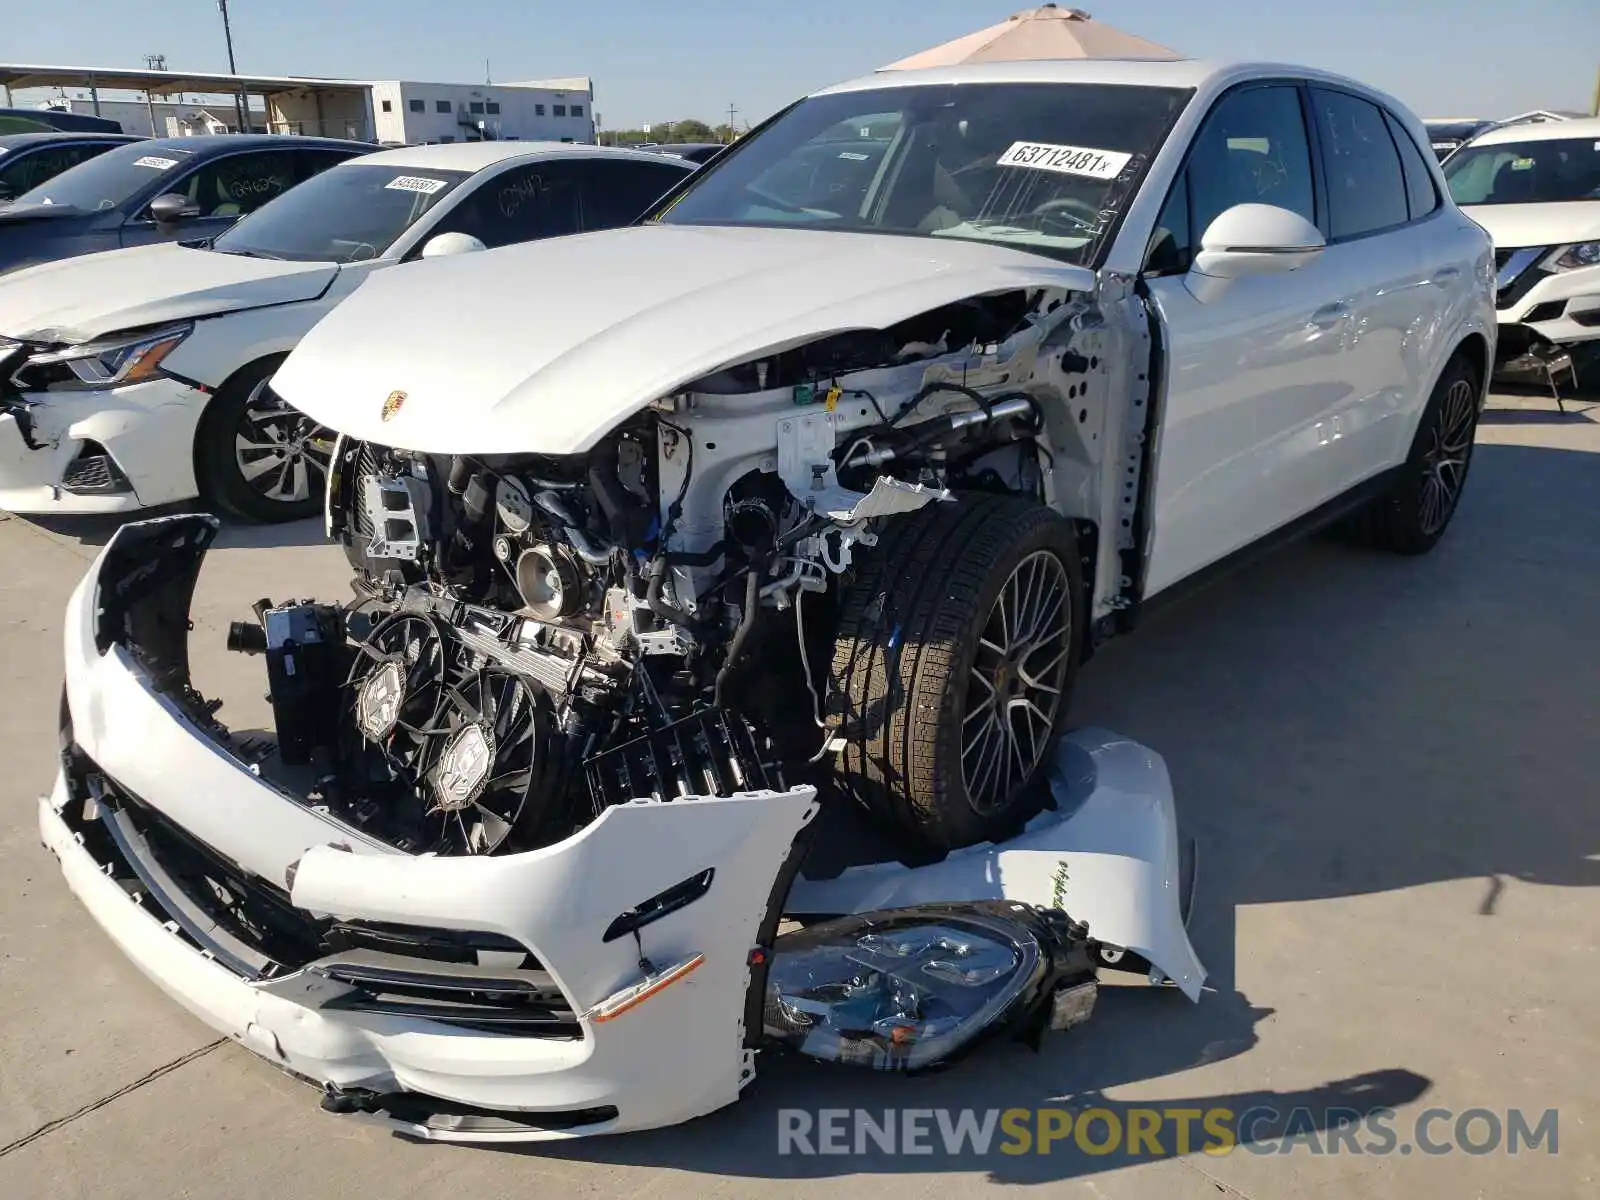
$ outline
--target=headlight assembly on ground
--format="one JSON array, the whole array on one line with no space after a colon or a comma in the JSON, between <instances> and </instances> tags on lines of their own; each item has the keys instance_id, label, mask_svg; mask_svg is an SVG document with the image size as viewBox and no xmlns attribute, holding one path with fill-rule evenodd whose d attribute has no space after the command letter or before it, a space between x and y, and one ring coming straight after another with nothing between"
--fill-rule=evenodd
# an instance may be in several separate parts
<instances>
[{"instance_id":1,"label":"headlight assembly on ground","mask_svg":"<svg viewBox=\"0 0 1600 1200\"><path fill-rule=\"evenodd\" d=\"M950 1060L987 1033L1071 1026L1088 1017L1095 987L1083 929L1061 917L1021 905L929 905L829 921L777 940L765 1004L766 1033L809 1057L888 1070L917 1070Z\"/></svg>"}]
</instances>

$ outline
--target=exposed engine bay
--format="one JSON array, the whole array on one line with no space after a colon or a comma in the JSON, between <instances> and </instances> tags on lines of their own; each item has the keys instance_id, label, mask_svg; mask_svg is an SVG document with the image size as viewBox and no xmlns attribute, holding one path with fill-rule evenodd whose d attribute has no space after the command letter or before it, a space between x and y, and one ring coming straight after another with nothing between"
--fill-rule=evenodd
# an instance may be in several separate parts
<instances>
[{"instance_id":1,"label":"exposed engine bay","mask_svg":"<svg viewBox=\"0 0 1600 1200\"><path fill-rule=\"evenodd\" d=\"M635 414L582 455L447 455L341 439L330 474L328 522L354 568L356 599L346 604L260 602L255 621L235 624L231 648L265 654L278 728L277 764L301 773L307 800L410 853L479 854L551 844L630 798L730 794L806 781L825 786L843 744L825 673L841 590L886 526L922 509L992 493L1026 498L1081 523L1087 578L1094 570L1101 436L1111 418L1109 335L1087 297L1038 289L981 296L924 314L891 329L841 333L722 370Z\"/></svg>"}]
</instances>

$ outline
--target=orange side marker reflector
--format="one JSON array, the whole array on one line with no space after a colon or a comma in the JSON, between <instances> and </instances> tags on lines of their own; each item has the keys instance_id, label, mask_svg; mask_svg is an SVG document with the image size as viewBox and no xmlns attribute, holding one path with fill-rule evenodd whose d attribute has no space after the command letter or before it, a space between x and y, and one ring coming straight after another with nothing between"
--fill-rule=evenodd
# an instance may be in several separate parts
<instances>
[{"instance_id":1,"label":"orange side marker reflector","mask_svg":"<svg viewBox=\"0 0 1600 1200\"><path fill-rule=\"evenodd\" d=\"M687 976L700 966L705 960L703 952L692 956L641 979L638 983L622 989L598 1003L582 1016L595 1023L601 1023L614 1019Z\"/></svg>"}]
</instances>

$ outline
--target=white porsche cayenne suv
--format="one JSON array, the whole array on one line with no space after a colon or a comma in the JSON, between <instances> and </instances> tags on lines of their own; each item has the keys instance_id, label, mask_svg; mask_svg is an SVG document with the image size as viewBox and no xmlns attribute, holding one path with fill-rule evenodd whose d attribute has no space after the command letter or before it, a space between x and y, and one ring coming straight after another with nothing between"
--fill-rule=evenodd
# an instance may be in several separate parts
<instances>
[{"instance_id":1,"label":"white porsche cayenne suv","mask_svg":"<svg viewBox=\"0 0 1600 1200\"><path fill-rule=\"evenodd\" d=\"M495 141L405 148L364 155L323 172L251 213L214 239L110 251L33 267L0 279L0 509L21 513L121 513L193 498L247 519L271 522L320 512L328 451L323 434L271 394L270 376L305 332L376 270L418 259L626 224L694 167L666 156L586 145ZM454 320L448 300L431 306L445 326Z\"/></svg>"},{"instance_id":2,"label":"white porsche cayenne suv","mask_svg":"<svg viewBox=\"0 0 1600 1200\"><path fill-rule=\"evenodd\" d=\"M69 602L62 773L39 821L72 886L124 950L186 1008L326 1091L325 1104L421 1137L524 1140L667 1125L735 1100L767 1046L890 1069L934 1065L988 1032L1067 1027L1088 1015L1095 963L1134 967L1198 1000L1204 973L1183 931L1173 795L1157 754L1095 730L1063 733L1078 665L1148 607L1256 545L1333 520L1376 547L1412 556L1436 545L1461 499L1496 334L1491 241L1450 202L1420 122L1391 98L1345 79L1284 65L1093 61L1009 63L869 76L799 100L707 165L632 227L423 262L374 277L302 339L272 382L285 400L336 434L327 497L328 529L349 556L357 598L266 600L234 626L229 644L263 656L277 737L234 734L188 676L185 611L216 522L196 514L125 525Z\"/></svg>"}]
</instances>

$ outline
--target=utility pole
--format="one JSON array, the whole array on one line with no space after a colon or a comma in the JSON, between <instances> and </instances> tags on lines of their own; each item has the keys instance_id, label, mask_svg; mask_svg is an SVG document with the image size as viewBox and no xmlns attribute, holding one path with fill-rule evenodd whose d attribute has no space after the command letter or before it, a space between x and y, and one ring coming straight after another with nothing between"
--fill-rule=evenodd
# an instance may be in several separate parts
<instances>
[{"instance_id":1,"label":"utility pole","mask_svg":"<svg viewBox=\"0 0 1600 1200\"><path fill-rule=\"evenodd\" d=\"M153 105L152 93L148 85L145 91L147 115L151 128L151 137L160 137L161 133L156 127L156 120ZM166 70L165 56L159 54L145 55L148 70L161 71Z\"/></svg>"},{"instance_id":2,"label":"utility pole","mask_svg":"<svg viewBox=\"0 0 1600 1200\"><path fill-rule=\"evenodd\" d=\"M728 127L729 133L728 140L730 144L735 140L735 130L734 121L737 110L734 104L730 102L728 109Z\"/></svg>"},{"instance_id":3,"label":"utility pole","mask_svg":"<svg viewBox=\"0 0 1600 1200\"><path fill-rule=\"evenodd\" d=\"M237 76L237 71L231 34L231 28L228 12L228 0L218 0L218 6L222 16L230 75ZM247 104L244 99L244 95L241 90L235 96L237 119L237 128L242 132L248 132L247 113Z\"/></svg>"}]
</instances>

